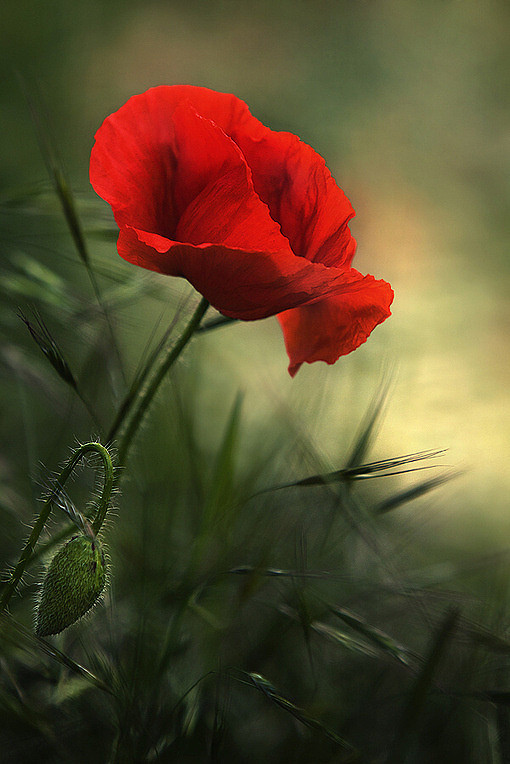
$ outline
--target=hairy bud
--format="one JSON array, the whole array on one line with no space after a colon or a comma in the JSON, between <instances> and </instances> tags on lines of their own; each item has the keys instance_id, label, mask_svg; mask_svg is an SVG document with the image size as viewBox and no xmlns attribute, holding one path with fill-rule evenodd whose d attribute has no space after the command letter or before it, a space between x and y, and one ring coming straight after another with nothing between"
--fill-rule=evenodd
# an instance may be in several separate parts
<instances>
[{"instance_id":1,"label":"hairy bud","mask_svg":"<svg viewBox=\"0 0 510 764\"><path fill-rule=\"evenodd\" d=\"M98 539L83 535L74 537L59 550L51 561L43 581L36 622L36 634L40 637L58 633L74 623L90 609L99 597L105 585L106 573L105 557Z\"/></svg>"}]
</instances>

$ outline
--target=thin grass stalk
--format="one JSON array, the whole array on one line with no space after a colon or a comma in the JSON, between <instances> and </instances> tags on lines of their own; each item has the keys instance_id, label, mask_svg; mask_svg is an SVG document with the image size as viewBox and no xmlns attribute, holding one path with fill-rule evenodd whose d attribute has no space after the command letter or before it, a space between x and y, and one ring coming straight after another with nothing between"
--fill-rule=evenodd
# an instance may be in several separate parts
<instances>
[{"instance_id":1,"label":"thin grass stalk","mask_svg":"<svg viewBox=\"0 0 510 764\"><path fill-rule=\"evenodd\" d=\"M34 649L39 649L52 659L70 670L77 675L85 679L91 684L110 695L114 694L113 689L99 677L45 640L29 631L25 626L12 617L3 614L0 618L0 627L6 626L10 630L14 630L16 634L16 644L29 652L33 653ZM7 632L3 632L2 635L5 640L11 638Z\"/></svg>"},{"instance_id":2,"label":"thin grass stalk","mask_svg":"<svg viewBox=\"0 0 510 764\"><path fill-rule=\"evenodd\" d=\"M459 610L451 609L447 613L431 645L429 652L422 669L413 686L402 716L398 733L393 746L388 756L386 764L404 764L408 757L420 719L420 715L424 706L435 675L440 662L451 639L459 618Z\"/></svg>"},{"instance_id":3,"label":"thin grass stalk","mask_svg":"<svg viewBox=\"0 0 510 764\"><path fill-rule=\"evenodd\" d=\"M18 74L19 80L32 117L42 157L59 202L72 239L79 256L84 265L98 304L106 322L122 377L124 376L121 353L116 339L113 324L92 265L81 223L71 189L64 172L60 158L55 147L43 125L43 121L37 108L35 100L23 78Z\"/></svg>"},{"instance_id":4,"label":"thin grass stalk","mask_svg":"<svg viewBox=\"0 0 510 764\"><path fill-rule=\"evenodd\" d=\"M129 416L127 423L121 432L118 447L119 464L124 465L134 437L153 398L166 374L189 342L196 331L209 306L208 300L202 298L188 324L175 345L166 347L153 361L152 373L147 383L141 390L138 396L134 398L130 415L128 413L130 409L126 410L125 416Z\"/></svg>"},{"instance_id":5,"label":"thin grass stalk","mask_svg":"<svg viewBox=\"0 0 510 764\"><path fill-rule=\"evenodd\" d=\"M48 329L42 317L35 308L32 310L35 321L33 324L19 309L18 315L25 325L34 341L62 380L73 390L83 404L94 425L98 431L101 429L98 419L90 403L84 395L64 356L62 351Z\"/></svg>"},{"instance_id":6,"label":"thin grass stalk","mask_svg":"<svg viewBox=\"0 0 510 764\"><path fill-rule=\"evenodd\" d=\"M157 345L144 362L142 361L133 381L118 410L114 420L107 435L106 442L112 442L116 437L119 430L121 429L135 398L139 395L148 376L159 355L166 346L176 323L177 317L174 318Z\"/></svg>"}]
</instances>

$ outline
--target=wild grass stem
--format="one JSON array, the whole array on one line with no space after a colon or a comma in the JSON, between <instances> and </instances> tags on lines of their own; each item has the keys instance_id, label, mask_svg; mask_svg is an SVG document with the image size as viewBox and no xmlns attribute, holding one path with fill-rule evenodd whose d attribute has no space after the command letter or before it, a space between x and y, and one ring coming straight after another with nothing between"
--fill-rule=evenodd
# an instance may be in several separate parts
<instances>
[{"instance_id":1,"label":"wild grass stem","mask_svg":"<svg viewBox=\"0 0 510 764\"><path fill-rule=\"evenodd\" d=\"M185 329L175 344L165 347L153 360L152 369L142 372L139 388L130 392L128 397L121 407L122 416L116 419L107 439L107 443L120 431L118 443L118 457L120 466L124 465L134 437L153 398L166 374L184 349L198 328L209 306L208 300L202 298ZM143 385L148 376L148 381Z\"/></svg>"}]
</instances>

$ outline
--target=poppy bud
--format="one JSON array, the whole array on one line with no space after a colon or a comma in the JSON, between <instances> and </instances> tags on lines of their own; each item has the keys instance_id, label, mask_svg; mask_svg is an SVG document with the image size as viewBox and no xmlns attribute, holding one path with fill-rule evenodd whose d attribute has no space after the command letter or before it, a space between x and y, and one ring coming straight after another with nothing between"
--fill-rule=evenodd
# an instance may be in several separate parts
<instances>
[{"instance_id":1,"label":"poppy bud","mask_svg":"<svg viewBox=\"0 0 510 764\"><path fill-rule=\"evenodd\" d=\"M98 539L81 535L74 537L59 550L50 563L43 582L37 614L36 633L40 637L58 633L74 623L90 609L99 597L105 585L106 573L105 557Z\"/></svg>"}]
</instances>

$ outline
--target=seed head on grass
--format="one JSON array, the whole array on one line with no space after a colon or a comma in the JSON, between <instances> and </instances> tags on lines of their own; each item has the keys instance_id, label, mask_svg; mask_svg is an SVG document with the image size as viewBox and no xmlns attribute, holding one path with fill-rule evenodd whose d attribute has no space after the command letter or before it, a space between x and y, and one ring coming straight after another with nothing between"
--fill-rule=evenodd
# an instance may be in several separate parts
<instances>
[{"instance_id":1,"label":"seed head on grass","mask_svg":"<svg viewBox=\"0 0 510 764\"><path fill-rule=\"evenodd\" d=\"M77 383L65 358L62 351L48 329L40 314L35 310L33 310L34 320L30 321L19 309L18 316L26 326L34 340L62 380L72 387L75 390L77 390Z\"/></svg>"}]
</instances>

